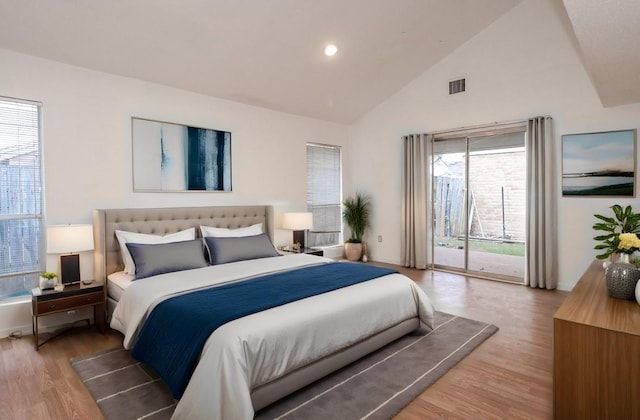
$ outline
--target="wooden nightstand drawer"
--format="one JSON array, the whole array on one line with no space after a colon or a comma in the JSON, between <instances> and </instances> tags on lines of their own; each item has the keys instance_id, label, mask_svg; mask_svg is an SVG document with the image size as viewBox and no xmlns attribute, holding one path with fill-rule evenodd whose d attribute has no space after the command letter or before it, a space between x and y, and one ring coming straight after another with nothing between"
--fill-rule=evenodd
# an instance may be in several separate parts
<instances>
[{"instance_id":1,"label":"wooden nightstand drawer","mask_svg":"<svg viewBox=\"0 0 640 420\"><path fill-rule=\"evenodd\" d=\"M104 296L102 291L89 293L79 295L62 298L48 300L38 301L37 306L37 314L41 315L54 312L63 311L69 309L75 309L86 305L88 306L97 304L103 302Z\"/></svg>"}]
</instances>

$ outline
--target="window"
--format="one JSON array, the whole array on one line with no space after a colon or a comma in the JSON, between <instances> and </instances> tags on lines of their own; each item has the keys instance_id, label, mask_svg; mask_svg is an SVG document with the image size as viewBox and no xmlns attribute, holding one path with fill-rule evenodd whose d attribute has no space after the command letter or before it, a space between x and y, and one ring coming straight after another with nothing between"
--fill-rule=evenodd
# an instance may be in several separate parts
<instances>
[{"instance_id":1,"label":"window","mask_svg":"<svg viewBox=\"0 0 640 420\"><path fill-rule=\"evenodd\" d=\"M307 211L313 213L313 228L309 233L307 241L307 247L329 246L341 243L342 220L341 215L341 174L341 147L317 144L307 144Z\"/></svg>"},{"instance_id":2,"label":"window","mask_svg":"<svg viewBox=\"0 0 640 420\"><path fill-rule=\"evenodd\" d=\"M43 233L43 223L40 139L40 104L4 98L0 98L0 300L23 295L28 295L31 289L37 286L39 273L43 271L44 248L42 243Z\"/></svg>"}]
</instances>

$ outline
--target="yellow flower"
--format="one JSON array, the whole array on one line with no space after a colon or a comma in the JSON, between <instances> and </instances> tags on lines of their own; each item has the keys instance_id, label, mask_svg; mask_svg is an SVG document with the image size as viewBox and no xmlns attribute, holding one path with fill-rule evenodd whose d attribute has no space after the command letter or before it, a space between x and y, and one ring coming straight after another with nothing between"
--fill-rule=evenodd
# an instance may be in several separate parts
<instances>
[{"instance_id":1,"label":"yellow flower","mask_svg":"<svg viewBox=\"0 0 640 420\"><path fill-rule=\"evenodd\" d=\"M620 241L618 245L618 249L619 249L626 253L631 253L635 251L640 249L640 240L635 233L622 233L618 236Z\"/></svg>"}]
</instances>

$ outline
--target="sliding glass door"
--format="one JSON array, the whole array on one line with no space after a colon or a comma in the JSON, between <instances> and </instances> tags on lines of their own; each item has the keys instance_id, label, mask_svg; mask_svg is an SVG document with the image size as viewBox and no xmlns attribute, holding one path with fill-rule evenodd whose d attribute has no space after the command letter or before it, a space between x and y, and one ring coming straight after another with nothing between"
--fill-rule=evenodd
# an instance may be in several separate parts
<instances>
[{"instance_id":1,"label":"sliding glass door","mask_svg":"<svg viewBox=\"0 0 640 420\"><path fill-rule=\"evenodd\" d=\"M436 267L502 279L521 282L524 276L524 259L526 170L523 131L512 133L477 135L473 137L438 139L433 144L432 180L433 202L433 260Z\"/></svg>"},{"instance_id":2,"label":"sliding glass door","mask_svg":"<svg viewBox=\"0 0 640 420\"><path fill-rule=\"evenodd\" d=\"M433 146L433 177L432 181L434 226L433 235L434 264L450 268L465 269L466 265L465 259L466 237L466 227L467 220L465 215L466 203L466 138L461 139L452 139L445 142L435 142Z\"/></svg>"}]
</instances>

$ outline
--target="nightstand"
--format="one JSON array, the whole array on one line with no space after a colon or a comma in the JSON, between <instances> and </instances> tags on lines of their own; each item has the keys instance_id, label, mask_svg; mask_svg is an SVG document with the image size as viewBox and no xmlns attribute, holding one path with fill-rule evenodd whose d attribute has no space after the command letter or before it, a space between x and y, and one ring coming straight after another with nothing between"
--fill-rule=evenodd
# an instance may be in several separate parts
<instances>
[{"instance_id":1,"label":"nightstand","mask_svg":"<svg viewBox=\"0 0 640 420\"><path fill-rule=\"evenodd\" d=\"M36 351L46 342L68 330L68 328L56 334L41 342L39 341L38 322L39 318L43 316L89 307L93 307L94 313L94 322L100 332L104 334L105 328L105 309L104 284L95 282L88 284L82 284L66 285L63 291L47 290L43 291L38 288L32 290L32 327ZM87 319L87 324L89 324L89 319Z\"/></svg>"},{"instance_id":2,"label":"nightstand","mask_svg":"<svg viewBox=\"0 0 640 420\"><path fill-rule=\"evenodd\" d=\"M298 253L309 254L319 256L323 256L324 254L322 249L310 248L303 248L299 250L294 250L283 248L282 251L286 253Z\"/></svg>"}]
</instances>

